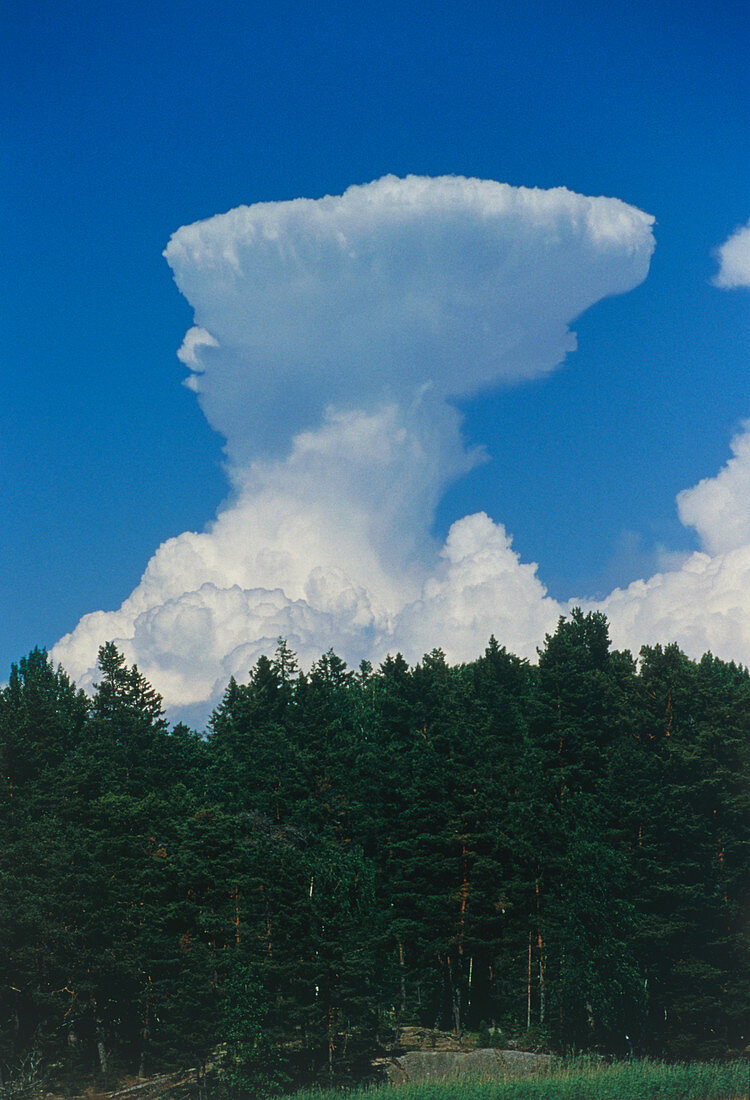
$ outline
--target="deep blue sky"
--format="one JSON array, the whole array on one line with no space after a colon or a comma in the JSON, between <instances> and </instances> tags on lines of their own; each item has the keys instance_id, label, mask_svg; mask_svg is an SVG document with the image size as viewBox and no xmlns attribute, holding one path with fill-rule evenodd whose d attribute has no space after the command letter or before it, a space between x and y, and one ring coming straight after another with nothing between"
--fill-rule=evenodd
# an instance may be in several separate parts
<instances>
[{"instance_id":1,"label":"deep blue sky","mask_svg":"<svg viewBox=\"0 0 750 1100\"><path fill-rule=\"evenodd\" d=\"M167 537L209 522L226 491L219 438L211 433L192 394L179 385L185 371L174 355L192 318L160 253L177 227L243 203L333 193L388 173L465 174L519 184L617 196L656 215L657 249L647 283L624 297L602 302L578 322L579 351L550 378L466 404L466 435L486 444L495 459L450 490L439 511L438 531L468 511L483 509L508 526L524 559L540 561L542 577L557 597L594 594L648 572L657 543L679 550L694 545L675 517L674 495L724 464L731 434L750 413L748 378L750 295L712 288L713 251L750 213L750 5L744 0L652 0L449 4L411 1L365 3L98 3L44 2L5 6L0 33L2 100L2 408L3 536L0 551L0 673L35 644L50 646L88 611L114 608L133 589L155 547Z\"/></svg>"}]
</instances>

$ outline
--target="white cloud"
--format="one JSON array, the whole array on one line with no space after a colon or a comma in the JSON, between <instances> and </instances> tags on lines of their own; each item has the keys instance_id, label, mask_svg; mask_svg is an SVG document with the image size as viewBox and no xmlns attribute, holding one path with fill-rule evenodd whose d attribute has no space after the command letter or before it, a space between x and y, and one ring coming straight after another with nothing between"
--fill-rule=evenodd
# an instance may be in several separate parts
<instances>
[{"instance_id":1,"label":"white cloud","mask_svg":"<svg viewBox=\"0 0 750 1100\"><path fill-rule=\"evenodd\" d=\"M684 558L665 556L666 569L647 580L638 580L623 590L615 590L600 606L609 614L613 639L617 645L635 647L644 643L673 640L694 657L709 649L722 657L750 665L750 421L731 441L732 456L717 475L677 494L677 510L683 525L696 529L702 550ZM734 233L719 249L720 270L714 282L722 288L750 286L750 224Z\"/></svg>"},{"instance_id":2,"label":"white cloud","mask_svg":"<svg viewBox=\"0 0 750 1100\"><path fill-rule=\"evenodd\" d=\"M746 226L738 228L718 249L719 271L714 280L715 285L724 288L750 287L750 221Z\"/></svg>"},{"instance_id":3,"label":"white cloud","mask_svg":"<svg viewBox=\"0 0 750 1100\"><path fill-rule=\"evenodd\" d=\"M676 499L680 518L685 525L694 527L700 538L703 549L709 554L714 555L737 549L750 543L750 425L746 425L744 430L733 439L731 445L733 456L716 477L703 479L695 487L681 492Z\"/></svg>"},{"instance_id":4,"label":"white cloud","mask_svg":"<svg viewBox=\"0 0 750 1100\"><path fill-rule=\"evenodd\" d=\"M194 372L185 379L186 386L194 391L198 391L198 377L202 371L199 355L201 348L213 348L218 347L218 342L204 329L194 325L187 332L180 347L176 353L181 362Z\"/></svg>"},{"instance_id":5,"label":"white cloud","mask_svg":"<svg viewBox=\"0 0 750 1100\"><path fill-rule=\"evenodd\" d=\"M492 633L516 655L533 659L545 633L553 631L564 608L549 597L537 574L537 564L521 563L503 526L495 523L483 512L456 521L449 531L439 564L425 582L420 598L402 609L389 640L391 649L397 648L416 658L439 644L452 662L476 658Z\"/></svg>"},{"instance_id":6,"label":"white cloud","mask_svg":"<svg viewBox=\"0 0 750 1100\"><path fill-rule=\"evenodd\" d=\"M750 424L731 443L733 456L715 477L701 480L696 486L677 495L677 505L681 522L696 529L703 549L685 557L666 557L670 567L646 580L637 580L624 589L617 589L598 605L609 616L614 644L636 650L642 644L675 641L689 654L696 657L709 650L723 657L750 665Z\"/></svg>"},{"instance_id":7,"label":"white cloud","mask_svg":"<svg viewBox=\"0 0 750 1100\"><path fill-rule=\"evenodd\" d=\"M690 656L697 657L709 650L725 659L732 659L745 664L750 663L750 545L713 557L701 552L691 555L679 569L634 582L624 590L616 590L598 606L609 616L613 643L619 647L637 650L641 645L676 641Z\"/></svg>"},{"instance_id":8,"label":"white cloud","mask_svg":"<svg viewBox=\"0 0 750 1100\"><path fill-rule=\"evenodd\" d=\"M416 388L429 383L436 398L476 392L481 386L536 376L554 368L576 344L569 323L600 298L628 290L645 278L653 248L651 217L617 200L579 196L562 188L544 191L461 177L386 179L348 189L342 196L255 204L177 230L165 251L178 286L193 306L200 337L191 339L183 361L200 372L192 382L211 425L225 437L231 464L242 466L260 451L282 453L292 434L318 423L327 406L366 408L386 395L408 405Z\"/></svg>"},{"instance_id":9,"label":"white cloud","mask_svg":"<svg viewBox=\"0 0 750 1100\"><path fill-rule=\"evenodd\" d=\"M533 565L521 564L504 529L481 513L455 522L442 549L429 534L435 506L446 486L482 458L465 452L449 397L546 373L576 345L569 325L600 298L631 289L645 277L653 248L652 218L616 199L588 198L560 189L547 192L454 177L435 179L389 177L332 198L252 205L177 231L165 254L196 315L179 353L210 423L224 435L234 496L204 533L186 532L158 547L135 591L117 611L89 614L52 651L74 677L90 688L99 644L113 638L175 708L215 704L230 673L241 675L284 634L306 663L331 645L351 663L401 648L412 661L437 644L454 660L475 656L492 632L512 650L530 656L565 608L548 597Z\"/></svg>"},{"instance_id":10,"label":"white cloud","mask_svg":"<svg viewBox=\"0 0 750 1100\"><path fill-rule=\"evenodd\" d=\"M419 402L405 413L392 403L369 411L329 411L320 427L296 436L284 461L256 461L235 473L236 497L204 533L186 532L166 542L155 552L137 588L116 612L87 615L55 648L54 655L85 688L93 685L96 651L104 638L113 638L172 704L214 700L231 673L244 675L259 654L273 648L280 634L308 661L332 645L351 663L377 650L384 657L392 625L401 609L420 595L425 565L437 557L437 548L429 534L433 507L447 479L468 469L474 459L461 448L458 415L448 405Z\"/></svg>"}]
</instances>

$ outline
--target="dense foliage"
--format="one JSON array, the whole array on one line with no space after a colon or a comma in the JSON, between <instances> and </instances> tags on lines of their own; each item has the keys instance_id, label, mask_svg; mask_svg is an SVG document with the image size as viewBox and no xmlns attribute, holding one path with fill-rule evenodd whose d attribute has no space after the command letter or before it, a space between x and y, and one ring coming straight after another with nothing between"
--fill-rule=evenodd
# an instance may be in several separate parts
<instances>
[{"instance_id":1,"label":"dense foliage","mask_svg":"<svg viewBox=\"0 0 750 1100\"><path fill-rule=\"evenodd\" d=\"M231 681L204 738L182 726L168 729L157 694L111 643L100 651L100 683L90 700L38 650L14 666L0 702L0 1067L19 1066L34 1052L61 1071L139 1071L211 1061L234 1091L268 1084L355 1078L399 1025L414 1023L456 1030L496 1027L562 1048L677 1057L720 1056L743 1047L750 997L747 895L750 867L750 677L745 669L710 656L691 662L676 646L643 648L639 660L610 648L606 619L575 610L547 640L534 667L491 641L481 659L454 668L435 650L412 669L399 655L353 672L331 651L304 675L286 644L257 662L245 684Z\"/></svg>"}]
</instances>

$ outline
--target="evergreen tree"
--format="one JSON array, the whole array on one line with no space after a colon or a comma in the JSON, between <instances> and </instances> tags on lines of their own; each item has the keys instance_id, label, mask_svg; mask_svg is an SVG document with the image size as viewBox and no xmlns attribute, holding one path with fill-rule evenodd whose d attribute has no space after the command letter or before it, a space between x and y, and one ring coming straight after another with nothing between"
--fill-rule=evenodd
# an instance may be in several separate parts
<instances>
[{"instance_id":1,"label":"evergreen tree","mask_svg":"<svg viewBox=\"0 0 750 1100\"><path fill-rule=\"evenodd\" d=\"M76 1072L110 1076L172 1067L220 1065L225 1085L237 1094L278 1082L341 1082L363 1075L380 1043L408 1021L460 1031L490 1020L562 1047L690 1055L724 1053L741 1045L750 989L746 887L750 871L750 678L746 670L708 655L692 662L675 646L643 648L639 660L611 650L605 617L574 610L547 639L533 667L491 640L481 658L455 667L436 649L411 669L400 654L354 673L330 650L305 675L283 638L270 658L260 657L244 684L231 680L204 739L182 725L169 732L157 693L111 642L100 651L100 680L90 701L37 649L15 666L0 697L0 1065L41 1053L60 1078Z\"/></svg>"}]
</instances>

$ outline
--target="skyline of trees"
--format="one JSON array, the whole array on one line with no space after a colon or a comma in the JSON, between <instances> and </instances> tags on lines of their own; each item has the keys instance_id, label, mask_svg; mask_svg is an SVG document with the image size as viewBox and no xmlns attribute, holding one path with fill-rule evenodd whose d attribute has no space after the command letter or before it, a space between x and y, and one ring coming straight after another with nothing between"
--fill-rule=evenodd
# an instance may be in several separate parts
<instances>
[{"instance_id":1,"label":"skyline of trees","mask_svg":"<svg viewBox=\"0 0 750 1100\"><path fill-rule=\"evenodd\" d=\"M305 675L285 641L255 664L246 683L231 680L204 737L180 724L169 730L158 694L110 642L99 651L100 680L90 700L38 649L16 664L0 697L0 829L0 1066L10 1067L35 1049L60 1073L137 1071L209 1062L254 1073L262 1061L278 1084L366 1076L370 1061L405 1023L472 1032L496 1025L504 1034L567 1049L681 1056L718 1056L743 1048L749 1003L748 884L750 877L750 678L746 669L710 656L692 662L675 645L644 647L639 656L611 650L605 616L576 610L545 641L535 666L507 652L493 637L478 660L452 667L438 649L411 668L400 655L352 671L330 650Z\"/></svg>"}]
</instances>

